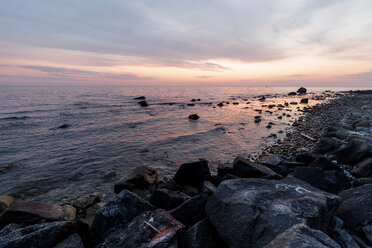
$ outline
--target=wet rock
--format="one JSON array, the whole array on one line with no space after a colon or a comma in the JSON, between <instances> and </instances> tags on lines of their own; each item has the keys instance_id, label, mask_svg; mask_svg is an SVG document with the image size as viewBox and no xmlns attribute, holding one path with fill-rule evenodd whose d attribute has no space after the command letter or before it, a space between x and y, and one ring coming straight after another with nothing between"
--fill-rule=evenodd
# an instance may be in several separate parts
<instances>
[{"instance_id":1,"label":"wet rock","mask_svg":"<svg viewBox=\"0 0 372 248\"><path fill-rule=\"evenodd\" d=\"M269 129L273 127L271 125L267 125L266 128Z\"/></svg>"},{"instance_id":2,"label":"wet rock","mask_svg":"<svg viewBox=\"0 0 372 248\"><path fill-rule=\"evenodd\" d=\"M141 189L146 188L152 185L157 182L158 178L158 174L156 170L150 167L144 166L140 166L131 170L128 175L124 176L119 182L115 184L114 190L115 194L120 192L124 189L131 190L137 188Z\"/></svg>"},{"instance_id":3,"label":"wet rock","mask_svg":"<svg viewBox=\"0 0 372 248\"><path fill-rule=\"evenodd\" d=\"M303 163L304 165L308 165L316 159L316 155L312 153L308 152L304 152L302 153L301 153L297 155L296 156L296 161L299 162Z\"/></svg>"},{"instance_id":4,"label":"wet rock","mask_svg":"<svg viewBox=\"0 0 372 248\"><path fill-rule=\"evenodd\" d=\"M241 157L238 157L234 160L233 165L234 175L244 178L259 178L263 177L273 179L281 179L282 177L267 167L263 165L256 163L252 162Z\"/></svg>"},{"instance_id":5,"label":"wet rock","mask_svg":"<svg viewBox=\"0 0 372 248\"><path fill-rule=\"evenodd\" d=\"M266 99L266 97L264 96L262 96L257 100L261 101L265 101Z\"/></svg>"},{"instance_id":6,"label":"wet rock","mask_svg":"<svg viewBox=\"0 0 372 248\"><path fill-rule=\"evenodd\" d=\"M356 165L356 166L351 172L354 176L359 177L372 177L372 157L365 159Z\"/></svg>"},{"instance_id":7,"label":"wet rock","mask_svg":"<svg viewBox=\"0 0 372 248\"><path fill-rule=\"evenodd\" d=\"M172 216L186 226L190 226L194 224L202 219L206 217L204 209L208 199L208 194L202 193L186 201L182 204L176 208L168 212L172 215Z\"/></svg>"},{"instance_id":8,"label":"wet rock","mask_svg":"<svg viewBox=\"0 0 372 248\"><path fill-rule=\"evenodd\" d=\"M69 205L60 206L48 203L32 201L14 200L11 204L0 216L0 226L2 227L6 225L11 223L15 223L25 225L29 225L38 223L43 222L49 222L61 220L74 220L76 217L76 209Z\"/></svg>"},{"instance_id":9,"label":"wet rock","mask_svg":"<svg viewBox=\"0 0 372 248\"><path fill-rule=\"evenodd\" d=\"M372 245L372 226L370 225L368 226L363 227L363 230L362 228L364 235L365 233L365 237L368 239L369 245Z\"/></svg>"},{"instance_id":10,"label":"wet rock","mask_svg":"<svg viewBox=\"0 0 372 248\"><path fill-rule=\"evenodd\" d=\"M152 193L150 200L150 203L159 208L161 208L167 210L173 209L181 204L185 201L191 198L190 197L190 196L178 191L173 191L165 189L155 189Z\"/></svg>"},{"instance_id":11,"label":"wet rock","mask_svg":"<svg viewBox=\"0 0 372 248\"><path fill-rule=\"evenodd\" d=\"M322 154L329 153L337 149L343 144L342 141L339 140L335 138L322 138L318 139L318 142L314 151L316 153Z\"/></svg>"},{"instance_id":12,"label":"wet rock","mask_svg":"<svg viewBox=\"0 0 372 248\"><path fill-rule=\"evenodd\" d=\"M138 104L142 107L147 107L148 105L148 104L144 99L143 101L139 101Z\"/></svg>"},{"instance_id":13,"label":"wet rock","mask_svg":"<svg viewBox=\"0 0 372 248\"><path fill-rule=\"evenodd\" d=\"M181 248L221 248L228 247L224 243L222 239L218 235L218 234L210 223L207 217L197 223L191 227L182 235L181 242Z\"/></svg>"},{"instance_id":14,"label":"wet rock","mask_svg":"<svg viewBox=\"0 0 372 248\"><path fill-rule=\"evenodd\" d=\"M217 168L217 175L223 178L225 175L229 174L233 174L233 165L229 163L225 164L219 164Z\"/></svg>"},{"instance_id":15,"label":"wet rock","mask_svg":"<svg viewBox=\"0 0 372 248\"><path fill-rule=\"evenodd\" d=\"M11 206L10 205L14 200L14 198L10 195L1 195L0 198L0 215L7 207Z\"/></svg>"},{"instance_id":16,"label":"wet rock","mask_svg":"<svg viewBox=\"0 0 372 248\"><path fill-rule=\"evenodd\" d=\"M303 87L300 87L297 91L297 93L302 94L306 94L307 93L307 89Z\"/></svg>"},{"instance_id":17,"label":"wet rock","mask_svg":"<svg viewBox=\"0 0 372 248\"><path fill-rule=\"evenodd\" d=\"M259 163L264 165L275 172L285 177L289 172L287 166L286 168L286 163L284 159L279 155L275 154L276 155L271 155L264 157L259 160Z\"/></svg>"},{"instance_id":18,"label":"wet rock","mask_svg":"<svg viewBox=\"0 0 372 248\"><path fill-rule=\"evenodd\" d=\"M288 96L292 96L296 95L296 92L290 92L289 91Z\"/></svg>"},{"instance_id":19,"label":"wet rock","mask_svg":"<svg viewBox=\"0 0 372 248\"><path fill-rule=\"evenodd\" d=\"M135 97L134 100L146 100L146 97L144 96L138 96L140 97Z\"/></svg>"},{"instance_id":20,"label":"wet rock","mask_svg":"<svg viewBox=\"0 0 372 248\"><path fill-rule=\"evenodd\" d=\"M4 236L0 236L0 247L15 247L19 248L44 247L52 247L56 245L61 241L76 233L83 236L87 236L88 226L85 224L80 222L64 221L60 221L58 222L54 222L34 225L30 226L20 229L14 231Z\"/></svg>"},{"instance_id":21,"label":"wet rock","mask_svg":"<svg viewBox=\"0 0 372 248\"><path fill-rule=\"evenodd\" d=\"M69 127L70 127L70 125L65 123L66 124L63 124L57 127L60 129L65 129Z\"/></svg>"},{"instance_id":22,"label":"wet rock","mask_svg":"<svg viewBox=\"0 0 372 248\"><path fill-rule=\"evenodd\" d=\"M123 190L112 200L103 207L96 212L91 228L96 237L103 239L111 233L120 229L125 229L134 218L139 215L147 211L151 211L155 209L151 204L134 194L126 190Z\"/></svg>"},{"instance_id":23,"label":"wet rock","mask_svg":"<svg viewBox=\"0 0 372 248\"><path fill-rule=\"evenodd\" d=\"M196 114L191 114L191 116L190 114L188 118L192 120L198 120L200 117Z\"/></svg>"},{"instance_id":24,"label":"wet rock","mask_svg":"<svg viewBox=\"0 0 372 248\"><path fill-rule=\"evenodd\" d=\"M343 248L359 248L359 246L354 239L348 232L344 230L339 228L334 228L336 229L332 230L332 236L334 240L338 242L341 246Z\"/></svg>"},{"instance_id":25,"label":"wet rock","mask_svg":"<svg viewBox=\"0 0 372 248\"><path fill-rule=\"evenodd\" d=\"M307 225L301 224L297 224L287 230L278 236L267 245L263 248L297 248L301 247L316 248L341 248L339 245L323 232L309 228Z\"/></svg>"},{"instance_id":26,"label":"wet rock","mask_svg":"<svg viewBox=\"0 0 372 248\"><path fill-rule=\"evenodd\" d=\"M364 158L367 156L371 155L371 149L366 142L367 141L355 139L350 141L349 141L347 145L342 146L335 152L335 156L336 160L340 163L347 164L355 164L359 162Z\"/></svg>"},{"instance_id":27,"label":"wet rock","mask_svg":"<svg viewBox=\"0 0 372 248\"><path fill-rule=\"evenodd\" d=\"M152 212L146 212L140 215L133 220L126 229L113 234L98 246L96 248L115 248L124 247L128 248L147 247L161 248L172 247L177 247L177 240L179 232L183 229L183 225L173 218L166 211L159 209Z\"/></svg>"},{"instance_id":28,"label":"wet rock","mask_svg":"<svg viewBox=\"0 0 372 248\"><path fill-rule=\"evenodd\" d=\"M52 248L84 248L83 242L78 234L74 233L64 240L59 243L55 246Z\"/></svg>"},{"instance_id":29,"label":"wet rock","mask_svg":"<svg viewBox=\"0 0 372 248\"><path fill-rule=\"evenodd\" d=\"M222 107L224 106L223 103L218 103L217 106Z\"/></svg>"},{"instance_id":30,"label":"wet rock","mask_svg":"<svg viewBox=\"0 0 372 248\"><path fill-rule=\"evenodd\" d=\"M231 247L262 247L266 245L278 235L284 232L293 225L302 223L306 224L311 228L325 231L328 226L334 210L338 205L340 198L334 195L326 193L310 186L300 180L292 178L287 178L279 181L275 180L253 179L238 179L225 181L221 183L214 195L212 195L208 201L206 208L206 213L215 228L223 240Z\"/></svg>"},{"instance_id":31,"label":"wet rock","mask_svg":"<svg viewBox=\"0 0 372 248\"><path fill-rule=\"evenodd\" d=\"M188 185L193 186L199 189L201 189L203 185L203 182L208 179L211 175L208 165L208 163L205 159L199 160L201 161L190 163L182 164L177 171L173 179L178 184L182 186L184 186Z\"/></svg>"},{"instance_id":32,"label":"wet rock","mask_svg":"<svg viewBox=\"0 0 372 248\"><path fill-rule=\"evenodd\" d=\"M359 229L364 226L372 224L372 214L371 216L372 203L371 199L372 195L372 184L367 184L361 186L344 191L338 194L342 199L342 201L339 207L335 213L338 216L343 220L346 227L353 229Z\"/></svg>"}]
</instances>

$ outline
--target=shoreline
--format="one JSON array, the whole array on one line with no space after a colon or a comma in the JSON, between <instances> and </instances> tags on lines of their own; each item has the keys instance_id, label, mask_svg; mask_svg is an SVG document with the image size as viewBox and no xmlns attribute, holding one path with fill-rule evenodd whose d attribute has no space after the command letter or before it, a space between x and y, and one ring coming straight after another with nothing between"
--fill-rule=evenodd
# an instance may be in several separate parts
<instances>
[{"instance_id":1,"label":"shoreline","mask_svg":"<svg viewBox=\"0 0 372 248\"><path fill-rule=\"evenodd\" d=\"M73 202L60 206L47 203L17 200L9 196L1 196L0 230L0 247L16 246L30 247L44 235L43 230L54 230L55 236L47 235L40 247L50 247L71 242L77 247L193 247L298 247L310 243L316 247L365 247L372 244L372 218L370 214L372 189L372 91L351 91L324 104L314 106L306 111L305 115L296 122L294 130L288 133L282 141L264 149L255 162L237 156L232 164L219 164L216 175L212 174L206 160L182 164L174 175L160 178L156 170L146 166L137 167L115 184L116 197L106 204L102 203L98 194L82 197ZM31 234L31 238L21 234L26 230Z\"/></svg>"}]
</instances>

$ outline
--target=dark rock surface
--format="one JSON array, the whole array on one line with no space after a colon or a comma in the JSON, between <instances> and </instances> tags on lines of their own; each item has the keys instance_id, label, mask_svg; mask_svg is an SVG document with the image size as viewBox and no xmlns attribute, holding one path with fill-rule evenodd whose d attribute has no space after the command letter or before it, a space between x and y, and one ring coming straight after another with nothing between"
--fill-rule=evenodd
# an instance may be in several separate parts
<instances>
[{"instance_id":1,"label":"dark rock surface","mask_svg":"<svg viewBox=\"0 0 372 248\"><path fill-rule=\"evenodd\" d=\"M338 242L341 246L343 248L359 248L359 246L352 236L346 231L342 229L338 228L335 228L332 232L332 236L334 240Z\"/></svg>"},{"instance_id":2,"label":"dark rock surface","mask_svg":"<svg viewBox=\"0 0 372 248\"><path fill-rule=\"evenodd\" d=\"M146 100L146 97L144 96L138 96L140 97L135 97L134 100Z\"/></svg>"},{"instance_id":3,"label":"dark rock surface","mask_svg":"<svg viewBox=\"0 0 372 248\"><path fill-rule=\"evenodd\" d=\"M183 225L173 218L164 210L159 209L152 212L146 212L140 215L133 220L126 229L112 235L98 246L96 247L115 248L123 247L130 248L135 248L142 247L140 248L151 247L158 248L177 247L177 243L178 233L183 229Z\"/></svg>"},{"instance_id":4,"label":"dark rock surface","mask_svg":"<svg viewBox=\"0 0 372 248\"><path fill-rule=\"evenodd\" d=\"M281 179L282 177L267 167L263 165L256 163L250 161L241 157L238 157L234 160L233 165L233 169L234 175L244 178L260 178L262 177L274 179Z\"/></svg>"},{"instance_id":5,"label":"dark rock surface","mask_svg":"<svg viewBox=\"0 0 372 248\"><path fill-rule=\"evenodd\" d=\"M275 172L285 177L289 172L288 168L287 168L285 160L280 155L274 154L273 154L260 159L259 162L259 163L264 165Z\"/></svg>"},{"instance_id":6,"label":"dark rock surface","mask_svg":"<svg viewBox=\"0 0 372 248\"><path fill-rule=\"evenodd\" d=\"M369 243L369 245L372 245L372 226L370 225L368 226L363 227L363 232Z\"/></svg>"},{"instance_id":7,"label":"dark rock surface","mask_svg":"<svg viewBox=\"0 0 372 248\"><path fill-rule=\"evenodd\" d=\"M268 248L298 248L302 247L311 248L342 248L328 236L322 232L312 229L307 226L303 224L297 224L287 230L278 236L267 245L263 247Z\"/></svg>"},{"instance_id":8,"label":"dark rock surface","mask_svg":"<svg viewBox=\"0 0 372 248\"><path fill-rule=\"evenodd\" d=\"M191 198L190 197L190 196L178 191L173 191L165 189L155 189L152 193L150 200L150 203L159 208L161 208L167 210L173 209L181 204L185 201Z\"/></svg>"},{"instance_id":9,"label":"dark rock surface","mask_svg":"<svg viewBox=\"0 0 372 248\"><path fill-rule=\"evenodd\" d=\"M52 248L84 248L83 242L78 234L75 233L73 234L64 240L59 243L55 246Z\"/></svg>"},{"instance_id":10,"label":"dark rock surface","mask_svg":"<svg viewBox=\"0 0 372 248\"><path fill-rule=\"evenodd\" d=\"M203 182L208 179L211 175L208 165L208 162L205 160L199 160L201 161L190 163L182 164L177 171L173 179L178 184L182 186L184 186L188 185L193 186L199 189L201 189L203 185Z\"/></svg>"},{"instance_id":11,"label":"dark rock surface","mask_svg":"<svg viewBox=\"0 0 372 248\"><path fill-rule=\"evenodd\" d=\"M340 198L334 195L326 193L310 186L300 180L292 178L287 178L279 181L275 180L253 179L238 179L225 181L221 183L216 192L208 201L206 208L207 215L219 234L230 247L262 247L266 245L278 235L285 231L293 225L303 223L314 229L325 231L327 229L334 210L338 205Z\"/></svg>"},{"instance_id":12,"label":"dark rock surface","mask_svg":"<svg viewBox=\"0 0 372 248\"><path fill-rule=\"evenodd\" d=\"M115 184L114 191L116 193L118 193L125 189L130 190L137 188L141 189L146 188L152 185L157 182L158 178L158 174L156 170L150 167L144 166L140 166L131 170L128 175L124 176L120 181Z\"/></svg>"},{"instance_id":13,"label":"dark rock surface","mask_svg":"<svg viewBox=\"0 0 372 248\"><path fill-rule=\"evenodd\" d=\"M229 163L225 164L219 164L217 168L217 175L223 178L225 176L228 174L233 174L233 165Z\"/></svg>"},{"instance_id":14,"label":"dark rock surface","mask_svg":"<svg viewBox=\"0 0 372 248\"><path fill-rule=\"evenodd\" d=\"M191 116L190 114L188 118L192 120L198 120L200 117L196 114L191 114Z\"/></svg>"},{"instance_id":15,"label":"dark rock surface","mask_svg":"<svg viewBox=\"0 0 372 248\"><path fill-rule=\"evenodd\" d=\"M118 230L125 229L134 218L139 215L147 211L151 211L156 208L135 194L130 192L126 190L123 190L112 200L103 207L96 212L91 228L93 232L98 238L103 239L112 233Z\"/></svg>"},{"instance_id":16,"label":"dark rock surface","mask_svg":"<svg viewBox=\"0 0 372 248\"><path fill-rule=\"evenodd\" d=\"M349 141L348 145L341 146L337 152L336 151L335 156L336 160L340 163L347 164L355 164L359 162L364 158L367 156L372 154L371 151L372 151L370 146L368 146L367 142L363 140L356 139Z\"/></svg>"},{"instance_id":17,"label":"dark rock surface","mask_svg":"<svg viewBox=\"0 0 372 248\"><path fill-rule=\"evenodd\" d=\"M147 107L148 105L147 101L143 100L144 101L139 101L138 104L142 107Z\"/></svg>"},{"instance_id":18,"label":"dark rock surface","mask_svg":"<svg viewBox=\"0 0 372 248\"><path fill-rule=\"evenodd\" d=\"M351 172L354 176L359 177L372 177L372 157L362 160L360 163L359 162L356 166Z\"/></svg>"},{"instance_id":19,"label":"dark rock surface","mask_svg":"<svg viewBox=\"0 0 372 248\"><path fill-rule=\"evenodd\" d=\"M303 87L300 87L297 91L297 93L302 94L306 94L307 93L307 89Z\"/></svg>"},{"instance_id":20,"label":"dark rock surface","mask_svg":"<svg viewBox=\"0 0 372 248\"><path fill-rule=\"evenodd\" d=\"M342 141L337 139L338 138L325 138L327 137L318 139L318 142L314 151L315 153L324 154L328 152L331 152L339 148L343 143Z\"/></svg>"}]
</instances>

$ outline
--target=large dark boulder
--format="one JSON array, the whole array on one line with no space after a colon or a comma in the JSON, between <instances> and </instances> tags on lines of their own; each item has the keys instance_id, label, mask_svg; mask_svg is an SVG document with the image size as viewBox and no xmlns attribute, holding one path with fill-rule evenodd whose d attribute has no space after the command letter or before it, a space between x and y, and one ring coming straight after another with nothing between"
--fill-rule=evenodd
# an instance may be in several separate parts
<instances>
[{"instance_id":1,"label":"large dark boulder","mask_svg":"<svg viewBox=\"0 0 372 248\"><path fill-rule=\"evenodd\" d=\"M337 243L324 233L320 231L312 229L307 226L303 224L297 224L287 230L278 236L267 245L263 248L298 248L302 247L311 248L341 248Z\"/></svg>"},{"instance_id":2,"label":"large dark boulder","mask_svg":"<svg viewBox=\"0 0 372 248\"><path fill-rule=\"evenodd\" d=\"M329 153L337 149L343 144L342 141L341 141L336 138L329 138L326 137L318 139L318 143L316 145L314 152L317 153L322 154Z\"/></svg>"},{"instance_id":3,"label":"large dark boulder","mask_svg":"<svg viewBox=\"0 0 372 248\"><path fill-rule=\"evenodd\" d=\"M303 152L296 155L296 161L305 164L303 165L308 165L312 162L317 158L316 154L308 152Z\"/></svg>"},{"instance_id":4,"label":"large dark boulder","mask_svg":"<svg viewBox=\"0 0 372 248\"><path fill-rule=\"evenodd\" d=\"M190 163L182 164L177 171L173 179L178 184L182 186L184 186L188 185L193 186L199 189L201 189L203 185L203 182L208 179L211 175L208 165L208 163L205 159L199 160L201 161Z\"/></svg>"},{"instance_id":5,"label":"large dark boulder","mask_svg":"<svg viewBox=\"0 0 372 248\"><path fill-rule=\"evenodd\" d=\"M229 163L225 163L227 164L219 164L217 168L217 175L221 177L222 178L228 174L233 174L233 165Z\"/></svg>"},{"instance_id":6,"label":"large dark boulder","mask_svg":"<svg viewBox=\"0 0 372 248\"><path fill-rule=\"evenodd\" d=\"M297 93L302 94L306 94L307 93L307 89L303 87L300 87L297 91Z\"/></svg>"},{"instance_id":7,"label":"large dark boulder","mask_svg":"<svg viewBox=\"0 0 372 248\"><path fill-rule=\"evenodd\" d=\"M59 243L55 246L52 248L84 248L83 242L78 234L75 233L73 234L64 240Z\"/></svg>"},{"instance_id":8,"label":"large dark boulder","mask_svg":"<svg viewBox=\"0 0 372 248\"><path fill-rule=\"evenodd\" d=\"M151 211L155 209L155 207L135 194L130 192L126 190L124 190L103 207L98 210L95 215L91 228L92 231L98 239L103 239L110 235L110 234L122 229L125 229L134 218L139 215L147 211Z\"/></svg>"},{"instance_id":9,"label":"large dark boulder","mask_svg":"<svg viewBox=\"0 0 372 248\"><path fill-rule=\"evenodd\" d=\"M289 171L286 165L284 158L279 155L275 154L276 155L270 155L260 159L259 162L259 163L264 165L266 166L273 171L285 177L289 172Z\"/></svg>"},{"instance_id":10,"label":"large dark boulder","mask_svg":"<svg viewBox=\"0 0 372 248\"><path fill-rule=\"evenodd\" d=\"M356 166L351 172L353 175L360 178L361 177L372 177L372 157L365 159L356 165Z\"/></svg>"},{"instance_id":11,"label":"large dark boulder","mask_svg":"<svg viewBox=\"0 0 372 248\"><path fill-rule=\"evenodd\" d=\"M364 226L372 224L372 212L371 214L372 206L372 184L367 184L361 186L344 191L338 194L342 198L342 202L335 213L338 216L344 221L344 225L350 229L359 230Z\"/></svg>"},{"instance_id":12,"label":"large dark boulder","mask_svg":"<svg viewBox=\"0 0 372 248\"><path fill-rule=\"evenodd\" d=\"M32 201L14 200L10 205L0 216L0 228L10 223L15 223L25 225L29 225L44 222L50 222L62 220L74 220L76 216L76 210L73 206L67 205L61 206L48 203Z\"/></svg>"},{"instance_id":13,"label":"large dark boulder","mask_svg":"<svg viewBox=\"0 0 372 248\"><path fill-rule=\"evenodd\" d=\"M210 197L206 206L206 213L215 228L221 237L231 247L262 247L266 245L278 235L284 232L289 228L296 224L306 224L311 228L325 231L328 227L331 218L333 214L333 210L337 207L340 200L338 196L324 192L312 187L303 181L293 178L288 178L281 180L247 179L238 179L225 181L220 184L215 194Z\"/></svg>"},{"instance_id":14,"label":"large dark boulder","mask_svg":"<svg viewBox=\"0 0 372 248\"><path fill-rule=\"evenodd\" d=\"M159 208L161 208L167 210L173 209L181 204L185 201L191 198L190 197L184 193L177 191L173 191L165 189L155 189L152 193L150 200L150 203Z\"/></svg>"},{"instance_id":15,"label":"large dark boulder","mask_svg":"<svg viewBox=\"0 0 372 248\"><path fill-rule=\"evenodd\" d=\"M341 172L342 170L337 164L333 163L330 159L323 156L319 156L313 161L309 164L309 167L314 167L318 168L322 170L334 170L339 171Z\"/></svg>"},{"instance_id":16,"label":"large dark boulder","mask_svg":"<svg viewBox=\"0 0 372 248\"><path fill-rule=\"evenodd\" d=\"M196 224L191 227L182 235L180 247L183 248L227 248L226 243L225 245L223 241L218 235L218 234L207 218L206 218L196 223Z\"/></svg>"},{"instance_id":17,"label":"large dark boulder","mask_svg":"<svg viewBox=\"0 0 372 248\"><path fill-rule=\"evenodd\" d=\"M355 140L350 140L347 145L342 146L336 151L335 156L336 160L340 163L347 164L356 164L369 155L371 155L372 150L364 140L354 139Z\"/></svg>"},{"instance_id":18,"label":"large dark boulder","mask_svg":"<svg viewBox=\"0 0 372 248\"><path fill-rule=\"evenodd\" d=\"M205 193L202 193L186 201L182 204L176 208L168 212L172 215L172 216L186 226L191 226L205 217L206 217L205 212L205 206L207 202L209 196Z\"/></svg>"},{"instance_id":19,"label":"large dark boulder","mask_svg":"<svg viewBox=\"0 0 372 248\"><path fill-rule=\"evenodd\" d=\"M5 248L5 247L30 248L47 248L52 247L58 244L67 238L77 232L81 237L87 237L88 225L80 222L70 221L60 221L34 225L19 229L0 237L0 247Z\"/></svg>"},{"instance_id":20,"label":"large dark boulder","mask_svg":"<svg viewBox=\"0 0 372 248\"><path fill-rule=\"evenodd\" d=\"M144 166L140 166L133 169L118 182L115 184L114 191L116 193L118 193L125 189L129 190L138 189L143 189L148 187L152 185L157 182L158 178L158 174L156 170L150 167Z\"/></svg>"},{"instance_id":21,"label":"large dark boulder","mask_svg":"<svg viewBox=\"0 0 372 248\"><path fill-rule=\"evenodd\" d=\"M267 167L261 164L255 163L241 157L238 157L234 160L233 165L233 169L234 175L238 176L242 178L260 178L281 179L282 177Z\"/></svg>"},{"instance_id":22,"label":"large dark boulder","mask_svg":"<svg viewBox=\"0 0 372 248\"><path fill-rule=\"evenodd\" d=\"M119 248L123 247L128 248L140 248L151 247L156 248L177 247L177 243L178 233L183 229L183 225L173 218L164 210L159 209L152 212L146 212L140 215L133 220L126 229L112 235L98 246L96 248Z\"/></svg>"},{"instance_id":23,"label":"large dark boulder","mask_svg":"<svg viewBox=\"0 0 372 248\"><path fill-rule=\"evenodd\" d=\"M147 107L148 105L148 104L144 99L143 101L139 101L138 104L142 107Z\"/></svg>"}]
</instances>

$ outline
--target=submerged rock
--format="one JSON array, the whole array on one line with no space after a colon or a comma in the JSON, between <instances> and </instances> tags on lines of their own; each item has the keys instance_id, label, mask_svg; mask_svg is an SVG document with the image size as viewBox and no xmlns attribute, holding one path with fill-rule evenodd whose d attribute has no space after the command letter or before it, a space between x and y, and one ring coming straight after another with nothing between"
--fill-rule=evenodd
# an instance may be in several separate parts
<instances>
[{"instance_id":1,"label":"submerged rock","mask_svg":"<svg viewBox=\"0 0 372 248\"><path fill-rule=\"evenodd\" d=\"M157 182L158 178L158 174L156 170L150 167L144 166L140 166L131 170L128 175L124 176L119 182L115 184L114 190L115 194L120 192L124 189L131 190L137 188L141 189L146 188L152 185Z\"/></svg>"},{"instance_id":2,"label":"submerged rock","mask_svg":"<svg viewBox=\"0 0 372 248\"><path fill-rule=\"evenodd\" d=\"M279 181L275 180L253 179L240 179L230 180L222 182L215 193L208 201L206 208L206 212L211 222L225 242L231 247L263 247L273 240L276 236L284 232L289 228L296 224L306 224L311 228L323 231L327 229L334 210L338 205L340 199L339 197L316 189L297 179L291 178L287 178Z\"/></svg>"},{"instance_id":3,"label":"submerged rock","mask_svg":"<svg viewBox=\"0 0 372 248\"><path fill-rule=\"evenodd\" d=\"M187 186L185 185L193 186L199 189L201 189L203 185L203 182L208 179L211 175L208 165L208 163L205 159L199 160L201 161L190 163L182 164L177 171L173 179L178 184L182 186Z\"/></svg>"},{"instance_id":4,"label":"submerged rock","mask_svg":"<svg viewBox=\"0 0 372 248\"><path fill-rule=\"evenodd\" d=\"M200 117L196 114L191 114L191 116L190 114L188 118L192 120L198 120Z\"/></svg>"}]
</instances>

